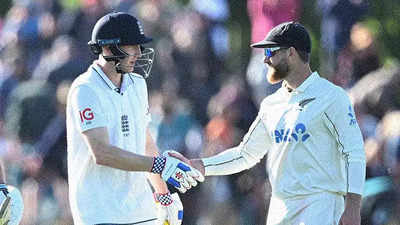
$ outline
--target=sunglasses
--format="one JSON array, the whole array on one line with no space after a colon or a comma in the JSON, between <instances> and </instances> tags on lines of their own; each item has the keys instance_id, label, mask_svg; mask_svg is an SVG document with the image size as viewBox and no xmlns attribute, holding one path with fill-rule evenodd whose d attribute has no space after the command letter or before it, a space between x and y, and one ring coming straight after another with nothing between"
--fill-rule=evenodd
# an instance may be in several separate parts
<instances>
[{"instance_id":1,"label":"sunglasses","mask_svg":"<svg viewBox=\"0 0 400 225\"><path fill-rule=\"evenodd\" d=\"M265 56L269 59L270 58L274 56L278 50L285 49L287 49L287 47L274 47L272 48L265 48L264 51Z\"/></svg>"}]
</instances>

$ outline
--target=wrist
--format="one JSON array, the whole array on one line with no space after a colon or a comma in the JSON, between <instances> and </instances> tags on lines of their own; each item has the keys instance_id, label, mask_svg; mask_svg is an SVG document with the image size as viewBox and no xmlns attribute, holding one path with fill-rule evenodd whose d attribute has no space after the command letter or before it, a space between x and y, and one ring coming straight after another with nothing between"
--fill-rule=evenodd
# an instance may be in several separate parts
<instances>
[{"instance_id":1,"label":"wrist","mask_svg":"<svg viewBox=\"0 0 400 225\"><path fill-rule=\"evenodd\" d=\"M359 210L361 209L361 195L353 193L347 193L346 198L345 196L346 209Z\"/></svg>"},{"instance_id":2,"label":"wrist","mask_svg":"<svg viewBox=\"0 0 400 225\"><path fill-rule=\"evenodd\" d=\"M153 162L150 172L153 173L157 174L161 174L165 166L166 162L166 157L160 156L156 156L158 157L153 157Z\"/></svg>"},{"instance_id":3,"label":"wrist","mask_svg":"<svg viewBox=\"0 0 400 225\"><path fill-rule=\"evenodd\" d=\"M156 203L160 203L161 205L166 206L170 205L173 201L172 197L170 193L171 192L166 192L168 193L154 193L153 195L156 202Z\"/></svg>"},{"instance_id":4,"label":"wrist","mask_svg":"<svg viewBox=\"0 0 400 225\"><path fill-rule=\"evenodd\" d=\"M204 177L205 175L205 168L204 164L203 159L199 158L200 159L195 159L191 160L191 163L193 167L200 171L203 175Z\"/></svg>"}]
</instances>

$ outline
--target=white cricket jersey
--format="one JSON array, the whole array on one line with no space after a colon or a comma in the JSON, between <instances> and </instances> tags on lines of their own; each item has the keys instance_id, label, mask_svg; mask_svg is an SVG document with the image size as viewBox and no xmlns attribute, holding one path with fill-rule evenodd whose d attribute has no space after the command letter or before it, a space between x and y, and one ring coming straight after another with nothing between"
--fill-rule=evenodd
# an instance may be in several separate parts
<instances>
[{"instance_id":1,"label":"white cricket jersey","mask_svg":"<svg viewBox=\"0 0 400 225\"><path fill-rule=\"evenodd\" d=\"M120 92L103 72L99 66L94 63L89 68L87 72L76 78L71 87L68 95L67 110L68 171L69 193L72 214L76 225L91 225L99 223L131 223L156 218L156 210L150 187L146 179L146 172L130 172L96 164L91 156L91 153L83 139L82 132L93 128L106 127L108 131L110 144L133 153L144 155L145 151L146 130L149 121L147 87L145 81L141 76L134 74L124 74Z\"/></svg>"},{"instance_id":2,"label":"white cricket jersey","mask_svg":"<svg viewBox=\"0 0 400 225\"><path fill-rule=\"evenodd\" d=\"M204 159L206 175L219 175L236 173L253 166L267 154L267 170L272 188L272 195L281 199L302 195L307 195L322 192L331 192L344 195L348 192L362 194L365 177L365 154L363 146L363 140L351 102L343 89L320 77L315 71L296 89L291 92L283 86L275 93L267 97L263 101L258 115L240 145L216 156Z\"/></svg>"}]
</instances>

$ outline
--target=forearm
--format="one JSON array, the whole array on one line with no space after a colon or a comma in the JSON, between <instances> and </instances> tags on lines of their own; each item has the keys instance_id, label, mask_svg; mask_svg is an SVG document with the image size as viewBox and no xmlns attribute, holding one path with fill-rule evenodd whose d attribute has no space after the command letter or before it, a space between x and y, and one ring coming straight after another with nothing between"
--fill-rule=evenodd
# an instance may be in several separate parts
<instances>
[{"instance_id":1,"label":"forearm","mask_svg":"<svg viewBox=\"0 0 400 225\"><path fill-rule=\"evenodd\" d=\"M153 163L153 157L145 156L133 153L111 145L108 143L109 137L106 129L103 127L101 128L97 128L86 131L83 134L84 139L88 147L93 159L96 164L110 167L127 171L151 171Z\"/></svg>"},{"instance_id":2,"label":"forearm","mask_svg":"<svg viewBox=\"0 0 400 225\"><path fill-rule=\"evenodd\" d=\"M98 146L93 155L93 157L96 163L97 164L114 168L129 171L144 171L148 172L151 170L153 163L153 157L145 156L126 151L114 146L109 145L107 146Z\"/></svg>"}]
</instances>

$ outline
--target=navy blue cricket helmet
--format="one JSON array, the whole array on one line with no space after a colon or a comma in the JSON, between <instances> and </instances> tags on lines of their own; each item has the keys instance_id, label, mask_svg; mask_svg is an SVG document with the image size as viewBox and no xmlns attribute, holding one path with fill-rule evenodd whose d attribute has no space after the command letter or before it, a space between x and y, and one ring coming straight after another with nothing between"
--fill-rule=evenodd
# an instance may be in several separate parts
<instances>
[{"instance_id":1,"label":"navy blue cricket helmet","mask_svg":"<svg viewBox=\"0 0 400 225\"><path fill-rule=\"evenodd\" d=\"M150 48L144 48L142 45L151 42L152 38L145 36L141 23L133 16L127 13L121 12L112 12L104 16L97 21L93 29L91 39L88 43L92 52L96 55L102 54L102 46L109 46L113 56L103 56L108 61L115 61L117 70L119 72L120 68L118 68L119 61L130 55L118 47L122 45L139 45L141 46L142 56L137 61L136 69L139 68L145 71L144 77L147 77L151 69L154 55L154 50Z\"/></svg>"}]
</instances>

